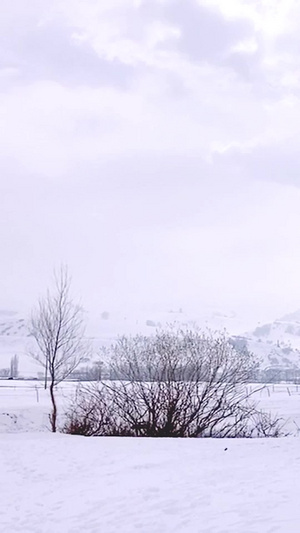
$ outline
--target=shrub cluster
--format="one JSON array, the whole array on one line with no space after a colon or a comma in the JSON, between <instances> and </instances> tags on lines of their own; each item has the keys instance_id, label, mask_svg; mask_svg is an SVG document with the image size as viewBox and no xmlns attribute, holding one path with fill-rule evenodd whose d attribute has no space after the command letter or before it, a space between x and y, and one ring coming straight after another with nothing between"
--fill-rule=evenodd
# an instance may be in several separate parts
<instances>
[{"instance_id":1,"label":"shrub cluster","mask_svg":"<svg viewBox=\"0 0 300 533\"><path fill-rule=\"evenodd\" d=\"M114 379L89 384L78 389L73 402L66 416L66 421L63 432L92 436L192 437L245 437L278 436L282 433L280 421L260 411L250 397L246 384L251 382L257 368L257 362L247 350L237 350L227 339L225 335L205 334L197 330L183 329L170 329L166 331L158 331L151 337L139 335L132 337L122 337L112 346L109 354L110 374Z\"/></svg>"}]
</instances>

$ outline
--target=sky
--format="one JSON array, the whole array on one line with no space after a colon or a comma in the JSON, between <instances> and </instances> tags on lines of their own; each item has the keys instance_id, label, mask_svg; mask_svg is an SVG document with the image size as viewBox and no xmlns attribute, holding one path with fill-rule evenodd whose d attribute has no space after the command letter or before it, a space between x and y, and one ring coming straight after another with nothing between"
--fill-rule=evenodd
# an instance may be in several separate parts
<instances>
[{"instance_id":1,"label":"sky","mask_svg":"<svg viewBox=\"0 0 300 533\"><path fill-rule=\"evenodd\" d=\"M0 308L28 311L50 283L54 268L66 263L72 277L74 297L79 297L91 315L112 310L151 310L211 308L269 319L300 308L300 6L298 0L113 0L2 0L0 26L0 219Z\"/></svg>"}]
</instances>

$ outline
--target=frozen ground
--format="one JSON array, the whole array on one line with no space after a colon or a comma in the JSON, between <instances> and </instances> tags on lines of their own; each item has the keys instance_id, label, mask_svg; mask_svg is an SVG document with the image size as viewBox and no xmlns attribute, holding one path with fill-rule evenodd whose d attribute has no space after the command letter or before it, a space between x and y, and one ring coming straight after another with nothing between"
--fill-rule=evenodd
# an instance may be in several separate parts
<instances>
[{"instance_id":1,"label":"frozen ground","mask_svg":"<svg viewBox=\"0 0 300 533\"><path fill-rule=\"evenodd\" d=\"M300 529L300 510L298 502L300 490L300 447L298 438L242 440L90 438L39 433L0 434L1 473L0 478L0 531L12 533L83 533L172 533L298 533Z\"/></svg>"},{"instance_id":2,"label":"frozen ground","mask_svg":"<svg viewBox=\"0 0 300 533\"><path fill-rule=\"evenodd\" d=\"M262 407L280 414L289 419L288 426L295 436L281 439L254 439L248 440L88 438L54 434L47 431L49 406L48 392L43 390L41 382L0 382L0 533L83 533L172 533L295 533L300 531L300 509L298 503L300 488L300 442L296 425L300 427L300 388L294 385L272 385L257 394ZM73 383L65 383L57 390L61 414L75 388Z\"/></svg>"}]
</instances>

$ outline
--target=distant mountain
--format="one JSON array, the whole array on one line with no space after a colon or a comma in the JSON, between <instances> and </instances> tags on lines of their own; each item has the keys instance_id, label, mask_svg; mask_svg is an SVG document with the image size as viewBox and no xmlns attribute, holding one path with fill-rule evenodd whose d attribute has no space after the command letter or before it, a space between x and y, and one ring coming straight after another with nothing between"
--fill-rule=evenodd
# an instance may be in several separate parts
<instances>
[{"instance_id":1,"label":"distant mountain","mask_svg":"<svg viewBox=\"0 0 300 533\"><path fill-rule=\"evenodd\" d=\"M165 327L169 324L196 326L214 331L225 331L239 347L245 346L260 359L262 368L274 367L287 368L300 368L300 309L268 324L258 324L252 329L233 312L226 313L213 309L204 310L198 313L189 313L179 309L170 309L165 312L160 312L129 314L123 312L115 313L104 311L97 316L87 317L87 334L93 345L96 358L102 346L109 346L119 335L141 333L147 335L153 333L157 327ZM0 370L9 367L11 357L17 354L19 358L19 371L24 377L35 376L40 369L28 355L29 348L32 343L25 319L15 312L7 310L0 310Z\"/></svg>"},{"instance_id":2,"label":"distant mountain","mask_svg":"<svg viewBox=\"0 0 300 533\"><path fill-rule=\"evenodd\" d=\"M291 368L300 367L300 309L295 312L288 314L270 323L259 325L252 331L248 332L239 338L244 340L249 350L255 354L261 359L263 367L274 367Z\"/></svg>"},{"instance_id":3,"label":"distant mountain","mask_svg":"<svg viewBox=\"0 0 300 533\"><path fill-rule=\"evenodd\" d=\"M111 313L105 309L97 316L87 316L87 334L93 345L95 357L97 357L102 346L110 346L118 336L125 334L129 335L139 333L147 335L152 334L157 327L164 327L173 324L191 326L195 325L203 329L210 329L214 331L225 330L229 333L238 333L246 329L246 325L240 321L234 312L226 313L213 309L207 309L197 313L191 313L185 312L181 309L170 309L163 312L126 313L122 311ZM9 367L11 357L15 354L19 355L19 366L20 374L25 376L34 375L41 369L28 356L29 348L32 343L26 322L18 313L8 310L0 310L0 370Z\"/></svg>"}]
</instances>

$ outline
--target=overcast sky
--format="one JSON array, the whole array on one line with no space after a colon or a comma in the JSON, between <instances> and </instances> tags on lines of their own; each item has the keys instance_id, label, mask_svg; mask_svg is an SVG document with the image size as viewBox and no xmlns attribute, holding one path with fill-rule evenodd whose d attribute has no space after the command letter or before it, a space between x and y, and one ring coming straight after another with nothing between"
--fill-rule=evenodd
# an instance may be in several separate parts
<instances>
[{"instance_id":1,"label":"overcast sky","mask_svg":"<svg viewBox=\"0 0 300 533\"><path fill-rule=\"evenodd\" d=\"M0 242L0 307L27 311L50 281L54 266L67 263L73 278L73 289L91 313L117 309L200 309L205 306L271 318L300 307L300 4L296 0L28 0L1 0L0 37L0 160L1 177Z\"/></svg>"}]
</instances>

